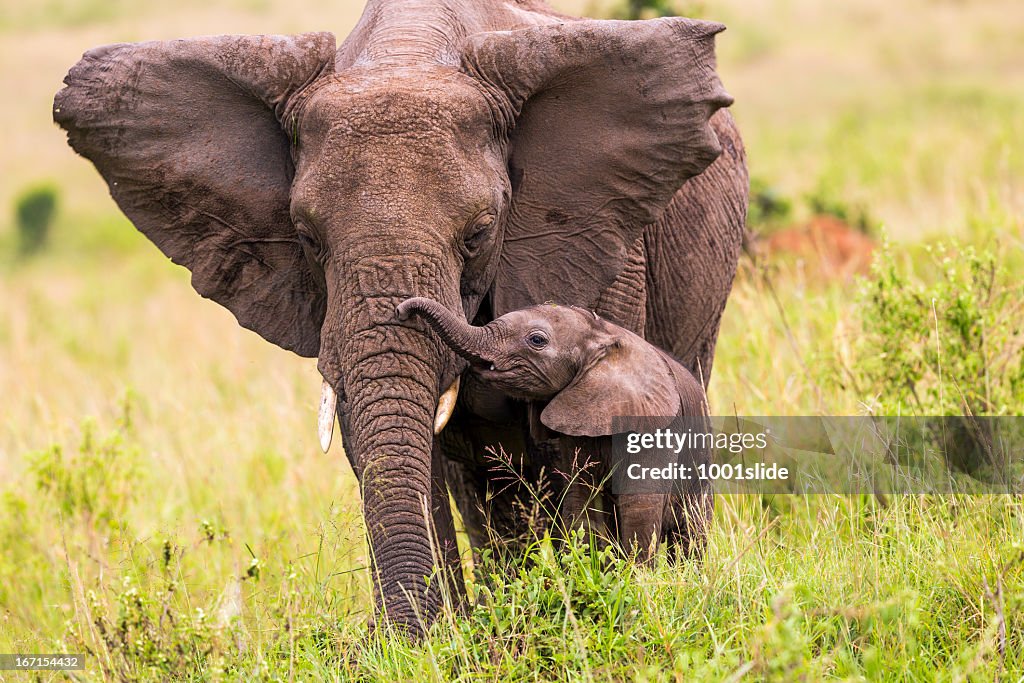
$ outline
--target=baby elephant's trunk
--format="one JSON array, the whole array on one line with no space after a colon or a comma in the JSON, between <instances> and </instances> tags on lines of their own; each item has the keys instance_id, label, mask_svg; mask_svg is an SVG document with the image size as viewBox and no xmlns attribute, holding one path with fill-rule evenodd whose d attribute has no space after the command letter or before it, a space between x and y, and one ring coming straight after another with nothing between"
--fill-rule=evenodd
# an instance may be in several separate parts
<instances>
[{"instance_id":1,"label":"baby elephant's trunk","mask_svg":"<svg viewBox=\"0 0 1024 683\"><path fill-rule=\"evenodd\" d=\"M402 302L397 309L398 319L405 321L415 314L425 320L438 335L453 351L472 363L481 364L488 364L492 362L492 354L488 353L491 340L488 327L475 327L469 324L462 318L432 299L416 297Z\"/></svg>"}]
</instances>

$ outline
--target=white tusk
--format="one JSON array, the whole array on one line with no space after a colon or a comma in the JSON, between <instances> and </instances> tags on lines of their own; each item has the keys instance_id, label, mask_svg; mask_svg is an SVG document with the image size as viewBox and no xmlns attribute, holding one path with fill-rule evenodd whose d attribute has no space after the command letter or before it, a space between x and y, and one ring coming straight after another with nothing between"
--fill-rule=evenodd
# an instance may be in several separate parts
<instances>
[{"instance_id":1,"label":"white tusk","mask_svg":"<svg viewBox=\"0 0 1024 683\"><path fill-rule=\"evenodd\" d=\"M460 386L460 377L456 377L452 384L449 387L439 398L434 422L434 434L436 435L441 433L447 424L453 412L457 399Z\"/></svg>"},{"instance_id":2,"label":"white tusk","mask_svg":"<svg viewBox=\"0 0 1024 683\"><path fill-rule=\"evenodd\" d=\"M322 384L322 390L319 409L318 420L318 433L321 447L324 453L328 452L332 441L336 412L337 396L332 386L325 379Z\"/></svg>"}]
</instances>

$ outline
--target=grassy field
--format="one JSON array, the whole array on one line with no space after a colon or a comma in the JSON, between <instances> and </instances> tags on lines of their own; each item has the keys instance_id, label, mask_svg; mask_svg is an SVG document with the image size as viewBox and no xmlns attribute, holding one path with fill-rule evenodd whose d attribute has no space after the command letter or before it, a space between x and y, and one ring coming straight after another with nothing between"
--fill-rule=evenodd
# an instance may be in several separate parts
<instances>
[{"instance_id":1,"label":"grassy field","mask_svg":"<svg viewBox=\"0 0 1024 683\"><path fill-rule=\"evenodd\" d=\"M314 430L320 381L314 361L299 359L238 328L229 312L193 293L186 273L168 262L119 215L92 166L73 155L50 120L50 102L67 68L89 47L109 42L211 33L333 30L342 37L358 18L361 3L249 0L136 3L68 0L34 4L0 0L0 87L9 95L0 136L0 626L0 652L90 651L82 680L666 680L1024 680L1024 497L720 496L704 568L662 561L639 569L579 544L558 555L542 539L520 563L475 566L474 604L465 615L446 614L417 646L368 630L370 584L355 478L339 450L321 455ZM752 174L794 205L790 222L802 222L816 199L864 214L877 235L888 234L890 265L861 284L811 277L803 264L744 261L723 325L709 402L717 413L786 414L958 411L953 390L977 381L975 356L985 369L984 397L993 414L1024 413L1024 316L1019 305L1024 231L1024 6L1010 0L819 3L812 0L708 0L685 8L729 24L720 38L720 68L748 146ZM31 258L18 257L12 205L26 187L53 182L60 204L49 247ZM949 340L943 306L954 301L988 330L984 339ZM919 401L913 404L885 378L897 362L917 368ZM989 290L971 274L971 249L1002 267ZM937 302L923 319L912 310L918 288ZM560 7L605 14L611 7L571 1Z\"/></svg>"}]
</instances>

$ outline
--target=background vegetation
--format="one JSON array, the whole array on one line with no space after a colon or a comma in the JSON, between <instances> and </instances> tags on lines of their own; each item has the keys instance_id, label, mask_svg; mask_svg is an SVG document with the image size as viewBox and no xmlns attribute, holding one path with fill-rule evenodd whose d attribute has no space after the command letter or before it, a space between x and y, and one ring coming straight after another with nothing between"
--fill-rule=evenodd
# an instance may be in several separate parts
<instances>
[{"instance_id":1,"label":"background vegetation","mask_svg":"<svg viewBox=\"0 0 1024 683\"><path fill-rule=\"evenodd\" d=\"M65 0L31 3L0 0L0 84L7 97L0 140L0 422L0 652L90 651L89 667L79 679L633 680L768 679L1019 680L1024 674L1024 501L1021 497L721 496L704 569L664 562L638 569L579 544L563 555L539 541L529 559L511 567L487 560L476 567L475 605L466 616L445 616L418 646L367 631L370 583L355 480L340 451L320 455L314 430L319 381L314 362L290 356L238 327L229 313L191 291L186 272L170 264L119 215L94 169L69 150L50 118L51 97L82 50L103 43L225 32L349 31L362 9L359 2L237 0L136 3ZM715 411L746 414L964 413L1021 414L1024 401L1021 247L1024 200L1024 7L1014 0L819 3L813 0L714 0L676 5L667 0L658 7L723 20L730 29L719 38L720 71L734 97L760 199L755 230L772 231L801 225L815 213L829 212L889 240L873 272L860 282L819 273L807 254L786 258L772 252L745 259L723 325L710 399ZM563 0L561 9L609 17L624 6ZM51 196L55 214L43 223L18 208ZM26 249L26 220L44 225L43 238Z\"/></svg>"}]
</instances>

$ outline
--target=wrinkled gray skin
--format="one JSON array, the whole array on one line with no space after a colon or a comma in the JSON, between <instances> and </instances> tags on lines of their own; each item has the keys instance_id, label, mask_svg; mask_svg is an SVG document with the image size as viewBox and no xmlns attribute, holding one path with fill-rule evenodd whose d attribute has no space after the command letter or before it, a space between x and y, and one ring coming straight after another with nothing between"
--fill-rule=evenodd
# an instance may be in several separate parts
<instances>
[{"instance_id":1,"label":"wrinkled gray skin","mask_svg":"<svg viewBox=\"0 0 1024 683\"><path fill-rule=\"evenodd\" d=\"M539 423L559 434L559 458L552 464L566 487L558 496L559 513L565 526L584 528L615 539L628 551L639 550L641 559L649 559L660 541L666 541L677 555L702 557L713 506L711 485L701 481L669 493L619 493L613 496L606 484L612 463L612 435L639 428L645 430L668 427L674 418L686 416L703 424L707 418L704 388L686 368L641 337L580 307L545 304L508 313L477 328L432 299L412 298L398 306L398 319L423 318L450 348L470 363L473 376L488 387L539 406ZM710 463L710 451L691 454L691 466Z\"/></svg>"},{"instance_id":2,"label":"wrinkled gray skin","mask_svg":"<svg viewBox=\"0 0 1024 683\"><path fill-rule=\"evenodd\" d=\"M54 101L54 119L68 132L69 144L98 168L123 212L172 260L191 269L194 289L230 309L242 325L297 354L318 358L318 369L339 395L338 415L346 453L360 482L380 605L394 623L418 630L438 612L442 579L424 580L444 566L453 591L463 590L447 490L450 486L474 543L486 543L485 521L505 538L521 533L519 488L491 491L483 448L499 441L532 453L549 447L529 439L526 406L467 382L452 422L439 440L431 433L436 401L466 365L431 333L397 323L394 308L409 296L427 296L470 321L484 322L509 311L555 298L585 305L675 354L707 382L720 319L735 271L746 210L747 178L741 141L724 107L731 102L714 71L714 37L721 25L683 19L622 22L562 18L532 0L369 0L361 20L339 49L330 33L289 36L221 36L106 46L91 50L71 69Z\"/></svg>"}]
</instances>

